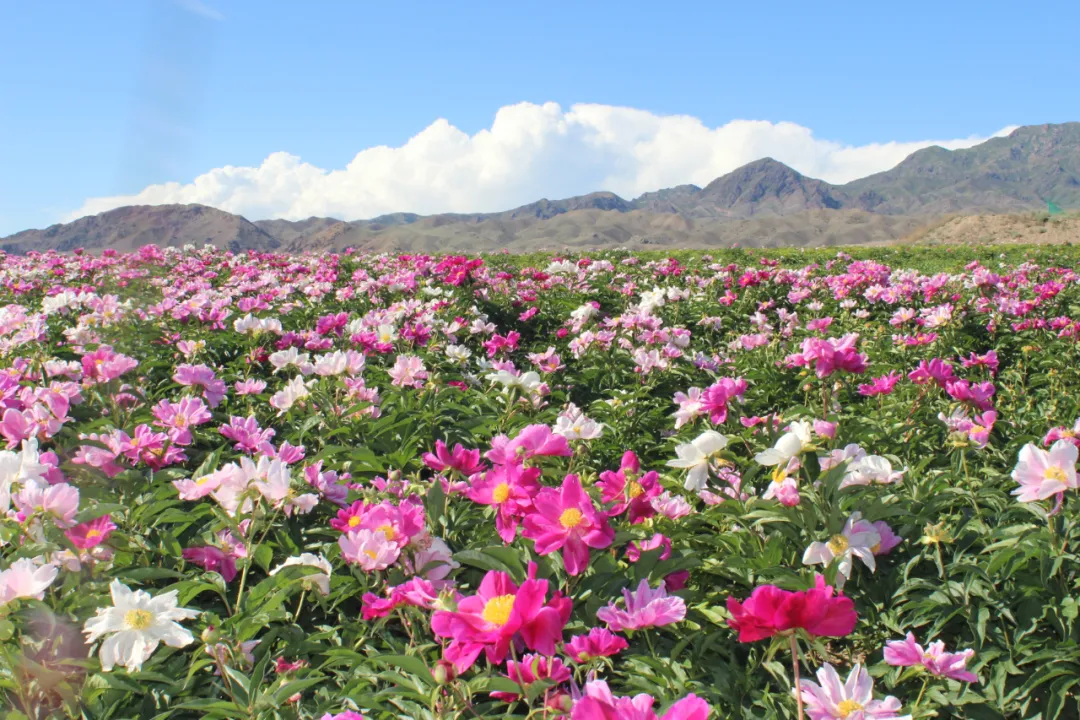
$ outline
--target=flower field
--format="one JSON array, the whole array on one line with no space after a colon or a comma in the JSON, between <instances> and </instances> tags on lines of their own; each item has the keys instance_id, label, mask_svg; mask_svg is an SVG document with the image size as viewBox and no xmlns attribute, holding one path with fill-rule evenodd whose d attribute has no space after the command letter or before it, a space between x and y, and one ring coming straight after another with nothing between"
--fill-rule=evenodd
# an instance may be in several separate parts
<instances>
[{"instance_id":1,"label":"flower field","mask_svg":"<svg viewBox=\"0 0 1080 720\"><path fill-rule=\"evenodd\" d=\"M944 252L884 249L549 256L284 255L147 247L136 253L3 255L0 281L0 691L6 720L49 718L558 718L612 720L967 718L1074 718L1080 716L1077 458L1080 439L1080 279L1072 249Z\"/></svg>"}]
</instances>

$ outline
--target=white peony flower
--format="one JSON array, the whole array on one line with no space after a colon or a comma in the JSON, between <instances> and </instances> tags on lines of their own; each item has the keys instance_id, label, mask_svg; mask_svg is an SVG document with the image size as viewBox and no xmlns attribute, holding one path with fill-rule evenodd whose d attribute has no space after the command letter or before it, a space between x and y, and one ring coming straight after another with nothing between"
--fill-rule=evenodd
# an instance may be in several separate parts
<instances>
[{"instance_id":1,"label":"white peony flower","mask_svg":"<svg viewBox=\"0 0 1080 720\"><path fill-rule=\"evenodd\" d=\"M99 653L103 671L110 671L117 663L125 666L129 672L138 671L162 641L170 647L184 647L194 641L192 633L179 625L178 621L192 619L200 615L198 611L177 607L177 590L154 597L142 590L131 590L118 580L114 580L110 587L114 607L98 608L96 616L86 621L83 632L87 634L87 642L92 643L104 636L111 634L101 645Z\"/></svg>"},{"instance_id":2,"label":"white peony flower","mask_svg":"<svg viewBox=\"0 0 1080 720\"><path fill-rule=\"evenodd\" d=\"M849 518L840 534L835 535L826 542L815 542L808 546L803 557L803 563L807 565L821 564L827 566L835 559L839 558L836 582L837 589L842 590L845 581L849 578L853 568L853 558L858 557L872 572L876 570L873 548L881 543L881 537L874 525L868 521L862 519L861 512L855 511Z\"/></svg>"},{"instance_id":3,"label":"white peony flower","mask_svg":"<svg viewBox=\"0 0 1080 720\"><path fill-rule=\"evenodd\" d=\"M806 421L798 421L790 424L788 432L779 438L774 446L755 456L755 461L764 466L771 466L785 464L792 458L800 455L812 446L812 439L811 424Z\"/></svg>"},{"instance_id":4,"label":"white peony flower","mask_svg":"<svg viewBox=\"0 0 1080 720\"><path fill-rule=\"evenodd\" d=\"M726 447L728 441L727 437L717 432L710 430L704 432L690 443L680 445L676 447L677 459L667 461L667 466L677 468L684 468L689 470L684 486L686 490L699 492L705 488L711 459Z\"/></svg>"}]
</instances>

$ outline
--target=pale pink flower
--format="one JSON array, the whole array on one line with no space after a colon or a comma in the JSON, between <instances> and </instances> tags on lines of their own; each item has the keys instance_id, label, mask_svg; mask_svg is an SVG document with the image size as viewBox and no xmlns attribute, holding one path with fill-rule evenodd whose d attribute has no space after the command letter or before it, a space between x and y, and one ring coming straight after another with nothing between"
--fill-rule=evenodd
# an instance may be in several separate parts
<instances>
[{"instance_id":1,"label":"pale pink flower","mask_svg":"<svg viewBox=\"0 0 1080 720\"><path fill-rule=\"evenodd\" d=\"M338 542L341 549L343 558L349 563L358 565L367 572L382 570L388 567L398 559L400 552L398 544L388 539L384 531L362 528L354 532L350 532L340 537Z\"/></svg>"},{"instance_id":2,"label":"pale pink flower","mask_svg":"<svg viewBox=\"0 0 1080 720\"><path fill-rule=\"evenodd\" d=\"M941 640L930 644L925 650L917 643L913 634L909 632L904 640L888 642L884 650L884 659L888 664L900 667L921 666L934 675L966 682L978 682L978 677L966 669L966 664L975 654L975 650L969 649L956 653L945 652L944 644Z\"/></svg>"},{"instance_id":3,"label":"pale pink flower","mask_svg":"<svg viewBox=\"0 0 1080 720\"><path fill-rule=\"evenodd\" d=\"M43 599L45 590L52 584L58 573L58 568L52 564L46 564L39 566L30 558L23 558L13 561L7 570L0 571L0 607L17 598L30 598L38 600Z\"/></svg>"},{"instance_id":4,"label":"pale pink flower","mask_svg":"<svg viewBox=\"0 0 1080 720\"><path fill-rule=\"evenodd\" d=\"M818 683L808 680L800 680L799 691L805 704L806 713L811 720L910 720L910 716L900 716L901 702L891 695L880 701L873 698L873 681L867 671L859 664L855 665L846 681L842 682L835 669L827 664L817 671Z\"/></svg>"},{"instance_id":5,"label":"pale pink flower","mask_svg":"<svg viewBox=\"0 0 1080 720\"><path fill-rule=\"evenodd\" d=\"M647 580L643 578L638 587L633 593L624 588L625 609L620 609L614 601L597 612L597 617L615 632L665 626L684 620L686 613L686 605L682 598L668 595L663 581L655 590L651 589Z\"/></svg>"},{"instance_id":6,"label":"pale pink flower","mask_svg":"<svg viewBox=\"0 0 1080 720\"><path fill-rule=\"evenodd\" d=\"M1065 440L1059 440L1052 445L1048 452L1030 443L1024 446L1019 453L1018 463L1012 472L1012 478L1021 486L1011 491L1020 502L1031 502L1043 500L1071 489L1077 489L1078 483L1075 466L1078 458L1078 447Z\"/></svg>"}]
</instances>

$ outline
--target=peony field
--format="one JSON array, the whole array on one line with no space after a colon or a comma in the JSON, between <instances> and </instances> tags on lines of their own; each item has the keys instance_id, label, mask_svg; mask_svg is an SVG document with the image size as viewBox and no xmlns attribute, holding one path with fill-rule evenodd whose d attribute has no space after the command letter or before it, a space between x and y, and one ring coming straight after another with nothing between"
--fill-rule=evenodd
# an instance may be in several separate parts
<instances>
[{"instance_id":1,"label":"peony field","mask_svg":"<svg viewBox=\"0 0 1080 720\"><path fill-rule=\"evenodd\" d=\"M0 254L0 706L4 720L88 719L442 720L741 720L1035 719L1080 718L1080 479L1080 254L1071 247L919 249L898 247L454 256L356 252L289 254L146 246L136 252Z\"/></svg>"}]
</instances>

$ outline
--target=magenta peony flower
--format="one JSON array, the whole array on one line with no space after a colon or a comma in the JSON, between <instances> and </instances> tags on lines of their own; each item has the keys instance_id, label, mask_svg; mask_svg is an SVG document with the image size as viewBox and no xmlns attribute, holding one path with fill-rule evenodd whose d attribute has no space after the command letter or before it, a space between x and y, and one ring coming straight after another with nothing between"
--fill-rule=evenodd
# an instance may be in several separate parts
<instances>
[{"instance_id":1,"label":"magenta peony flower","mask_svg":"<svg viewBox=\"0 0 1080 720\"><path fill-rule=\"evenodd\" d=\"M177 367L172 379L180 385L198 387L203 388L203 396L211 408L216 408L228 392L225 382L217 378L215 372L204 364L197 365L187 364L182 364Z\"/></svg>"},{"instance_id":2,"label":"magenta peony flower","mask_svg":"<svg viewBox=\"0 0 1080 720\"><path fill-rule=\"evenodd\" d=\"M631 524L637 524L656 514L651 500L662 492L657 471L651 471L640 476L640 463L634 451L625 451L618 472L602 471L596 484L601 490L601 502L613 504L607 512L608 517L616 517L629 509L629 517Z\"/></svg>"},{"instance_id":3,"label":"magenta peony flower","mask_svg":"<svg viewBox=\"0 0 1080 720\"><path fill-rule=\"evenodd\" d=\"M578 663L585 663L595 658L602 657L610 657L628 648L628 644L625 639L604 628L594 626L587 634L574 636L564 646L564 650L570 659Z\"/></svg>"},{"instance_id":4,"label":"magenta peony flower","mask_svg":"<svg viewBox=\"0 0 1080 720\"><path fill-rule=\"evenodd\" d=\"M116 525L112 523L109 515L104 515L88 522L79 524L65 531L65 535L74 546L81 549L89 549L95 547L105 541L113 530L117 529Z\"/></svg>"},{"instance_id":5,"label":"magenta peony flower","mask_svg":"<svg viewBox=\"0 0 1080 720\"><path fill-rule=\"evenodd\" d=\"M515 464L495 466L480 479L474 481L466 493L467 497L477 503L496 507L496 529L503 541L508 544L514 541L520 520L533 510L533 500L540 490L539 478L541 473L540 468L528 468Z\"/></svg>"},{"instance_id":6,"label":"magenta peony flower","mask_svg":"<svg viewBox=\"0 0 1080 720\"><path fill-rule=\"evenodd\" d=\"M457 472L466 477L479 473L485 469L480 460L480 451L475 449L467 449L457 443L451 453L443 441L437 439L435 453L424 453L423 460L429 467L437 472L443 472L449 469Z\"/></svg>"},{"instance_id":7,"label":"magenta peony flower","mask_svg":"<svg viewBox=\"0 0 1080 720\"><path fill-rule=\"evenodd\" d=\"M511 642L517 637L530 649L547 656L554 656L556 643L561 641L563 628L570 617L571 602L556 591L550 602L545 602L549 582L535 579L536 564L530 564L528 578L519 588L506 573L491 570L486 574L475 595L461 599L455 611L440 610L431 615L432 630L437 637L452 640L444 651L444 658L454 663L459 674L470 668L482 651L490 663L500 664L509 652Z\"/></svg>"},{"instance_id":8,"label":"magenta peony flower","mask_svg":"<svg viewBox=\"0 0 1080 720\"><path fill-rule=\"evenodd\" d=\"M218 572L227 583L232 581L237 574L237 570L234 557L218 548L210 546L184 548L182 555L184 559L212 572Z\"/></svg>"},{"instance_id":9,"label":"magenta peony flower","mask_svg":"<svg viewBox=\"0 0 1080 720\"><path fill-rule=\"evenodd\" d=\"M854 630L857 619L852 600L842 595L834 595L834 588L825 584L823 576L817 574L814 588L804 591L790 592L771 585L757 586L746 601L741 602L732 597L727 599L727 607L732 617L727 622L738 633L740 642L750 642L771 637L778 633L800 628L812 635L835 637L846 636Z\"/></svg>"},{"instance_id":10,"label":"magenta peony flower","mask_svg":"<svg viewBox=\"0 0 1080 720\"><path fill-rule=\"evenodd\" d=\"M525 654L518 663L508 659L506 677L528 689L530 685L540 680L547 680L556 685L570 680L571 672L560 658L548 658L534 654ZM515 702L520 698L520 694L511 692L491 692L491 697L507 702ZM559 697L549 697L548 706L554 708L558 708ZM558 692L551 688L550 693L555 696Z\"/></svg>"},{"instance_id":11,"label":"magenta peony flower","mask_svg":"<svg viewBox=\"0 0 1080 720\"><path fill-rule=\"evenodd\" d=\"M651 710L655 700L647 694L640 694L634 697L617 697L612 694L605 681L593 680L585 684L583 696L577 699L571 711L571 720L658 720L658 716ZM711 708L705 701L693 694L689 695L673 704L660 720L707 720Z\"/></svg>"},{"instance_id":12,"label":"magenta peony flower","mask_svg":"<svg viewBox=\"0 0 1080 720\"><path fill-rule=\"evenodd\" d=\"M536 553L546 555L561 549L566 572L572 576L580 575L588 567L590 548L602 549L611 545L614 539L614 533L605 516L598 512L591 499L583 489L577 475L572 474L565 476L561 489L543 488L533 500L533 511L524 518L523 537L534 540Z\"/></svg>"}]
</instances>

